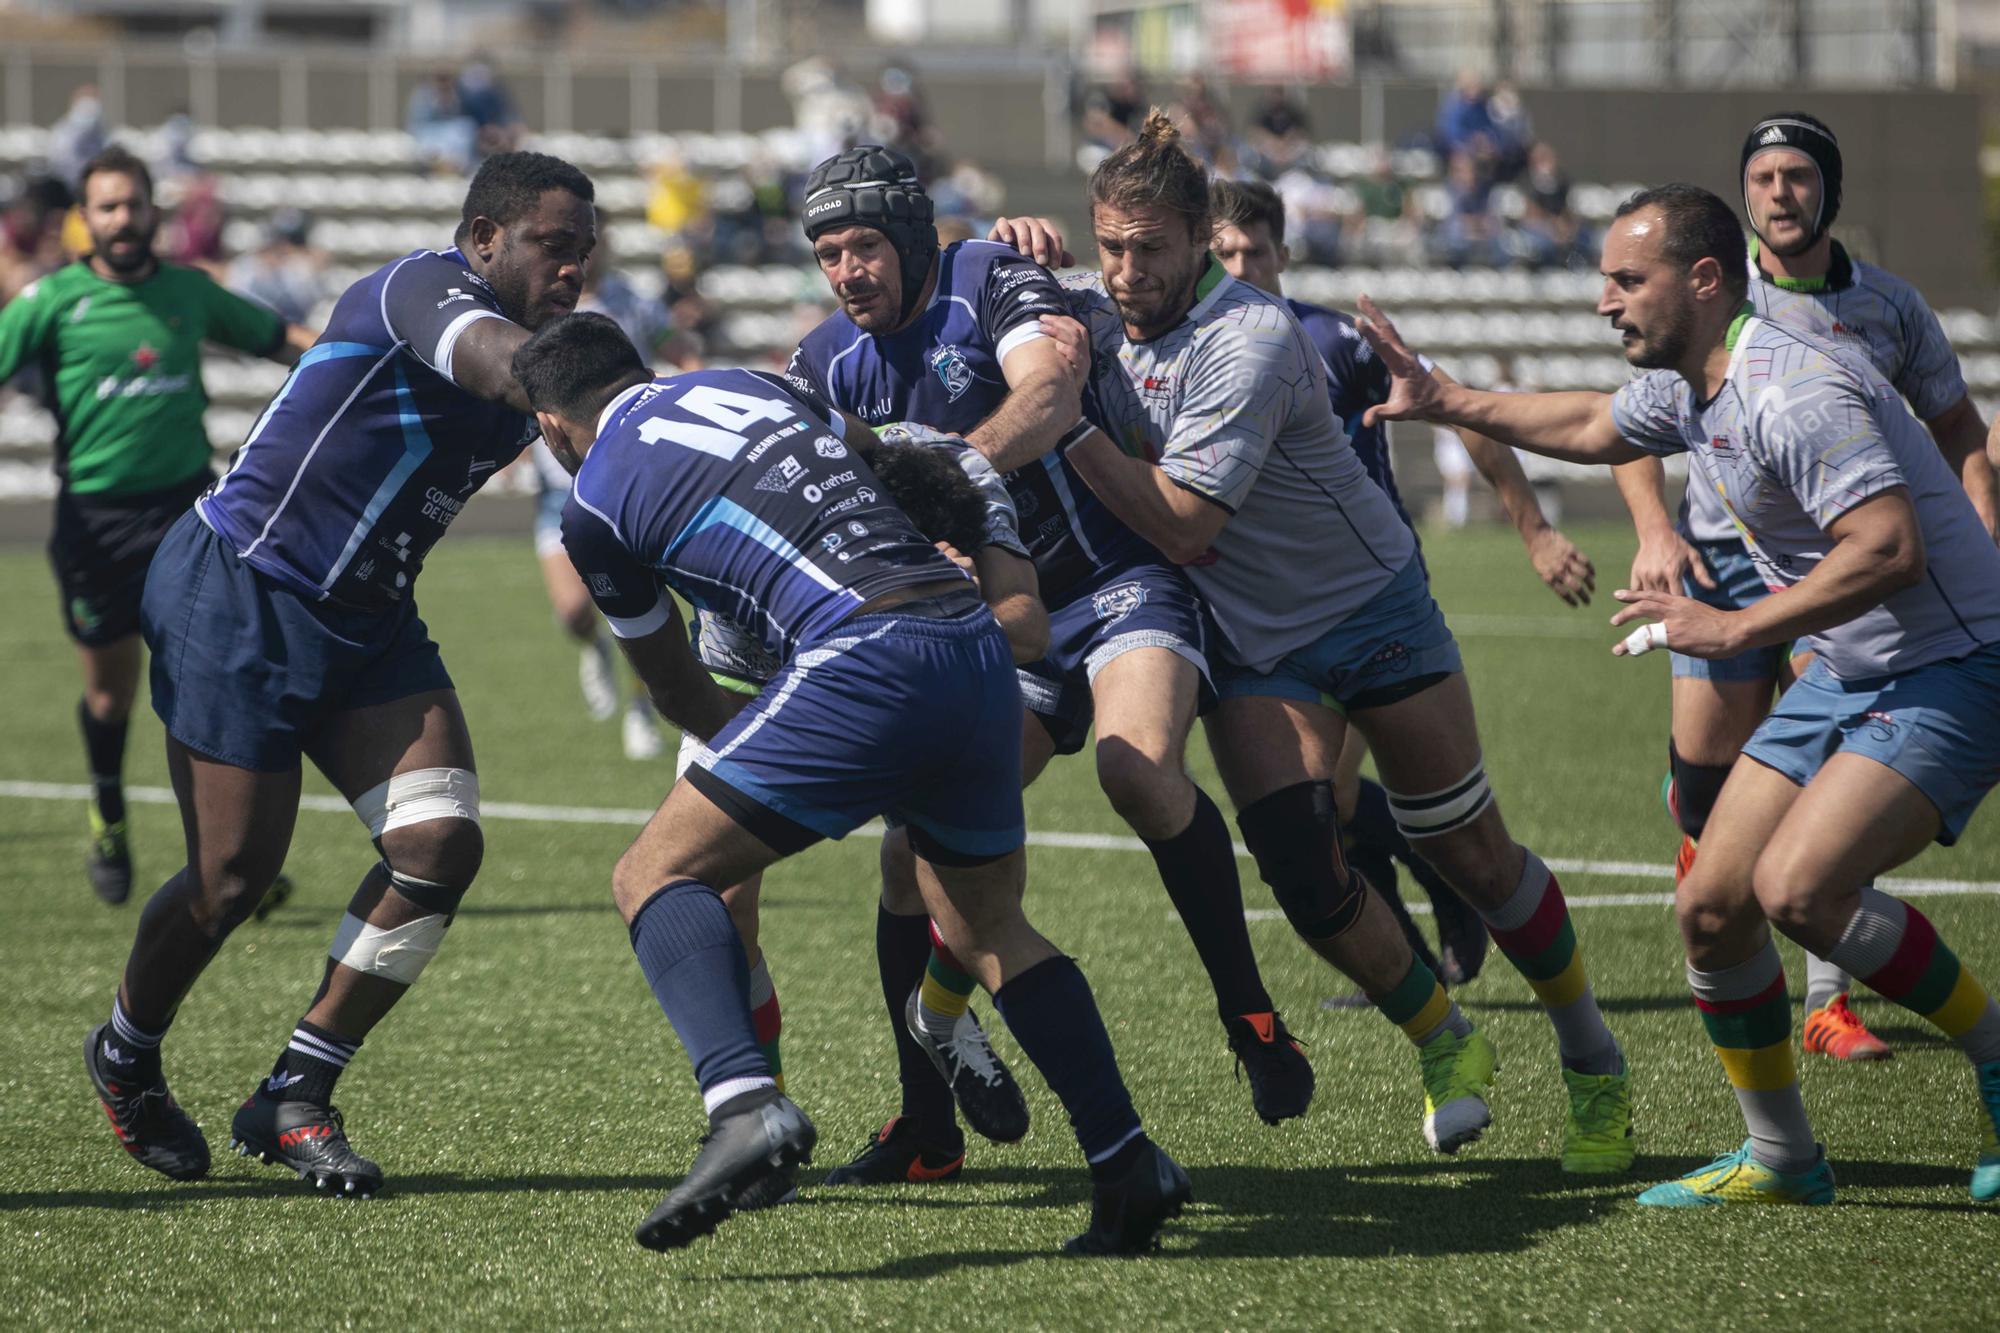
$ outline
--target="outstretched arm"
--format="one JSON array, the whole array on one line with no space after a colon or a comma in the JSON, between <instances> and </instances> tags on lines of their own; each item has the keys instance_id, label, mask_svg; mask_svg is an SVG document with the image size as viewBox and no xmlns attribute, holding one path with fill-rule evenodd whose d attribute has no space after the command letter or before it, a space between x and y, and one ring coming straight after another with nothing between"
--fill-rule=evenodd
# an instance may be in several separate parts
<instances>
[{"instance_id":1,"label":"outstretched arm","mask_svg":"<svg viewBox=\"0 0 2000 1333\"><path fill-rule=\"evenodd\" d=\"M1941 453L1958 477L1990 536L2000 532L2000 498L1996 498L1995 470L1988 458L1988 435L1976 406L1969 397L1961 397L1957 403L1926 423Z\"/></svg>"},{"instance_id":2,"label":"outstretched arm","mask_svg":"<svg viewBox=\"0 0 2000 1333\"><path fill-rule=\"evenodd\" d=\"M1363 317L1357 324L1390 373L1392 386L1390 399L1367 410L1364 421L1425 420L1468 429L1507 445L1566 460L1595 464L1617 464L1645 456L1644 452L1624 440L1613 418L1612 395L1584 392L1550 393L1490 393L1451 384L1425 369L1372 300L1364 295L1359 302Z\"/></svg>"}]
</instances>

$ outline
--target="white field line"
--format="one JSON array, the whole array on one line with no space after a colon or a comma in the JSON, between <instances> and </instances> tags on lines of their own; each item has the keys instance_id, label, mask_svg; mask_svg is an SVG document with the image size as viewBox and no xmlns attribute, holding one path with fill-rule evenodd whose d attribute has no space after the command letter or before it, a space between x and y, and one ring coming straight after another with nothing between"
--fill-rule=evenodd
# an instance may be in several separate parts
<instances>
[{"instance_id":1,"label":"white field line","mask_svg":"<svg viewBox=\"0 0 2000 1333\"><path fill-rule=\"evenodd\" d=\"M481 802L482 818L635 827L645 824L654 811L644 809L547 805L512 802ZM1546 858L1550 868L1560 875L1663 879L1672 879L1671 865L1642 862ZM1031 846L1102 851L1145 851L1144 843L1132 836L1031 831L1026 839ZM1890 878L1882 882L1902 896L2000 895L2000 881ZM0 780L0 799L78 801L88 798L92 790L86 785ZM1596 895L1566 895L1569 902L1580 907L1671 906L1672 893L1621 893ZM352 814L350 806L337 796L309 794L300 797L303 811ZM128 802L173 805L174 797L169 789L142 786L125 788ZM1250 921L1283 919L1279 911L1258 909L1245 912ZM856 830L858 836L881 837L883 826L877 821ZM1408 904L1412 914L1429 914L1431 906L1421 901ZM1248 858L1247 849L1236 843L1238 858Z\"/></svg>"}]
</instances>

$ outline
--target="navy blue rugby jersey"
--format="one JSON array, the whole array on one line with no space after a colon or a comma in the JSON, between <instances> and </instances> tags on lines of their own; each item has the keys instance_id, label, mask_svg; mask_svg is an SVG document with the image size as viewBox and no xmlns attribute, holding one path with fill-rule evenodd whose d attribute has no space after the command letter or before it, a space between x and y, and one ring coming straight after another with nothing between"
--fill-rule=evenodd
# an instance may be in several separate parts
<instances>
[{"instance_id":1,"label":"navy blue rugby jersey","mask_svg":"<svg viewBox=\"0 0 2000 1333\"><path fill-rule=\"evenodd\" d=\"M459 337L480 319L505 319L491 290L456 249L415 251L358 281L339 298L321 338L300 360L234 457L228 472L196 503L200 517L250 565L301 594L361 607L386 606L407 596L427 554L471 495L533 439L533 418L459 388L453 377L453 350Z\"/></svg>"},{"instance_id":2,"label":"navy blue rugby jersey","mask_svg":"<svg viewBox=\"0 0 2000 1333\"><path fill-rule=\"evenodd\" d=\"M898 588L966 577L914 527L861 458L842 441L839 422L823 420L775 377L742 370L702 370L635 385L606 406L562 514L564 546L598 607L621 638L653 634L669 621L662 581L694 606L741 625L781 660L825 634L865 603Z\"/></svg>"},{"instance_id":3,"label":"navy blue rugby jersey","mask_svg":"<svg viewBox=\"0 0 2000 1333\"><path fill-rule=\"evenodd\" d=\"M938 280L930 303L916 321L892 335L870 335L837 310L803 339L785 374L800 387L874 426L904 420L961 436L975 429L995 411L1009 391L1000 366L1006 353L1041 335L1040 317L1071 314L1067 295L1047 271L1006 245L969 239L945 247L938 258ZM1053 452L1006 475L1023 538L1037 567L1044 601L1059 606L1065 591L1108 564L1159 557L1153 549L1109 513L1076 472Z\"/></svg>"},{"instance_id":4,"label":"navy blue rugby jersey","mask_svg":"<svg viewBox=\"0 0 2000 1333\"><path fill-rule=\"evenodd\" d=\"M1391 388L1389 372L1357 329L1352 315L1289 298L1285 301L1326 364L1332 407L1367 474L1383 489L1406 524L1416 526L1402 500L1396 483L1385 425L1366 426L1362 418L1367 408L1387 401Z\"/></svg>"}]
</instances>

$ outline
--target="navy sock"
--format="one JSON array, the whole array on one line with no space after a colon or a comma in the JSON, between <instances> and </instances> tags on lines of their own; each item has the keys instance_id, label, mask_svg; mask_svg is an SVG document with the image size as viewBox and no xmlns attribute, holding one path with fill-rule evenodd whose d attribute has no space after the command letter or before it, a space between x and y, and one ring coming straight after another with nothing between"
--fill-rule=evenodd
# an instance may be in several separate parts
<instances>
[{"instance_id":1,"label":"navy sock","mask_svg":"<svg viewBox=\"0 0 2000 1333\"><path fill-rule=\"evenodd\" d=\"M771 1077L758 1047L747 999L748 972L741 940L715 889L693 880L678 880L655 892L634 916L629 935L643 973L692 1062L697 1083L704 1092L730 1079Z\"/></svg>"},{"instance_id":2,"label":"navy sock","mask_svg":"<svg viewBox=\"0 0 2000 1333\"><path fill-rule=\"evenodd\" d=\"M932 952L929 916L892 914L878 904L876 951L883 996L894 1035L902 1100L900 1115L915 1122L924 1140L946 1146L961 1140L952 1091L908 1032L904 1016L907 997L921 982Z\"/></svg>"},{"instance_id":3,"label":"navy sock","mask_svg":"<svg viewBox=\"0 0 2000 1333\"><path fill-rule=\"evenodd\" d=\"M1096 1167L1113 1163L1119 1150L1141 1134L1140 1122L1118 1070L1112 1047L1087 981L1072 959L1061 955L1043 961L1010 979L993 998L1015 1039L1063 1104L1084 1155Z\"/></svg>"},{"instance_id":4,"label":"navy sock","mask_svg":"<svg viewBox=\"0 0 2000 1333\"><path fill-rule=\"evenodd\" d=\"M335 1085L347 1065L358 1051L361 1039L347 1038L300 1019L285 1049L281 1052L265 1085L266 1095L278 1101L300 1101L322 1106L330 1106Z\"/></svg>"},{"instance_id":5,"label":"navy sock","mask_svg":"<svg viewBox=\"0 0 2000 1333\"><path fill-rule=\"evenodd\" d=\"M1213 987L1222 1018L1271 1011L1272 1001L1262 983L1244 916L1242 891L1228 824L1213 802L1197 786L1192 821L1181 833L1162 841L1146 840L1165 888L1194 945Z\"/></svg>"},{"instance_id":6,"label":"navy sock","mask_svg":"<svg viewBox=\"0 0 2000 1333\"><path fill-rule=\"evenodd\" d=\"M117 824L125 819L125 803L122 791L122 763L128 728L128 720L100 721L91 714L86 704L80 701L78 712L98 813L107 825Z\"/></svg>"}]
</instances>

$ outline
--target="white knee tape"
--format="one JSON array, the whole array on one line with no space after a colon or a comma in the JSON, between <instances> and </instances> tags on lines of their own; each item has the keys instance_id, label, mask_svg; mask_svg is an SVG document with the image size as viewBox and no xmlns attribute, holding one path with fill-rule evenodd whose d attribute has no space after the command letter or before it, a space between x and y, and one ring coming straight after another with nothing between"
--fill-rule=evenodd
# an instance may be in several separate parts
<instances>
[{"instance_id":1,"label":"white knee tape","mask_svg":"<svg viewBox=\"0 0 2000 1333\"><path fill-rule=\"evenodd\" d=\"M400 926L386 929L374 926L349 913L345 916L328 952L335 961L356 971L408 985L415 981L441 946L450 917L430 914Z\"/></svg>"},{"instance_id":2,"label":"white knee tape","mask_svg":"<svg viewBox=\"0 0 2000 1333\"><path fill-rule=\"evenodd\" d=\"M1419 796L1407 796L1392 792L1388 794L1388 802L1399 830L1409 839L1437 836L1469 824L1492 802L1493 797L1482 762L1457 783L1439 791Z\"/></svg>"},{"instance_id":3,"label":"white knee tape","mask_svg":"<svg viewBox=\"0 0 2000 1333\"><path fill-rule=\"evenodd\" d=\"M479 822L479 786L476 772L460 768L429 768L399 774L365 792L353 802L353 808L374 839L391 830L436 819L459 818Z\"/></svg>"}]
</instances>

